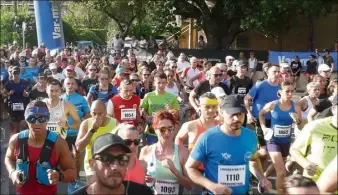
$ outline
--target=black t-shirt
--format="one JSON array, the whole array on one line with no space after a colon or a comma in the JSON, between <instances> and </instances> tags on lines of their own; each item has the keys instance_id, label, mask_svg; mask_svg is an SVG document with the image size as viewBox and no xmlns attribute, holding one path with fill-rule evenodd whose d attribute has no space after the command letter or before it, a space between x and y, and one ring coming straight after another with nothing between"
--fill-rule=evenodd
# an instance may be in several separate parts
<instances>
[{"instance_id":1,"label":"black t-shirt","mask_svg":"<svg viewBox=\"0 0 338 195\"><path fill-rule=\"evenodd\" d=\"M314 108L318 114L315 117L315 119L319 119L328 117L333 115L331 109L332 105L331 101L327 98L326 99L320 100L318 104L314 106Z\"/></svg>"},{"instance_id":2,"label":"black t-shirt","mask_svg":"<svg viewBox=\"0 0 338 195\"><path fill-rule=\"evenodd\" d=\"M196 86L194 90L197 96L196 95L196 99L199 99L200 96L207 92L211 92L212 87L211 86L208 80L206 81L205 81L201 83L197 86ZM231 93L231 92L227 85L221 82L220 82L218 86L222 88L224 90L225 94L230 95ZM214 87L216 87L215 85Z\"/></svg>"},{"instance_id":3,"label":"black t-shirt","mask_svg":"<svg viewBox=\"0 0 338 195\"><path fill-rule=\"evenodd\" d=\"M293 73L296 73L299 69L300 71L302 64L301 66L301 62L297 61L299 62L292 61L291 64L291 68Z\"/></svg>"},{"instance_id":4,"label":"black t-shirt","mask_svg":"<svg viewBox=\"0 0 338 195\"><path fill-rule=\"evenodd\" d=\"M263 67L262 69L263 64L261 62L257 62L256 71L263 71Z\"/></svg>"},{"instance_id":5,"label":"black t-shirt","mask_svg":"<svg viewBox=\"0 0 338 195\"><path fill-rule=\"evenodd\" d=\"M36 100L43 100L44 98L48 98L48 96L46 92L47 91L41 92L36 88L34 90L33 89L29 95L29 98L31 101Z\"/></svg>"},{"instance_id":6,"label":"black t-shirt","mask_svg":"<svg viewBox=\"0 0 338 195\"><path fill-rule=\"evenodd\" d=\"M307 65L306 72L309 73L313 74L317 74L317 65L318 65L316 61L310 62L310 60L308 60L306 64Z\"/></svg>"},{"instance_id":7,"label":"black t-shirt","mask_svg":"<svg viewBox=\"0 0 338 195\"><path fill-rule=\"evenodd\" d=\"M49 67L49 66L45 64L41 66L40 65L38 73L40 74L44 73L45 70L50 68Z\"/></svg>"},{"instance_id":8,"label":"black t-shirt","mask_svg":"<svg viewBox=\"0 0 338 195\"><path fill-rule=\"evenodd\" d=\"M154 194L152 190L148 187L146 185L142 185L131 181L129 182L129 186L127 181L123 181L123 185L125 186L126 192L125 194L132 195L152 195ZM86 186L79 189L72 193L72 195L88 195L88 193L86 191L86 190L88 186Z\"/></svg>"},{"instance_id":9,"label":"black t-shirt","mask_svg":"<svg viewBox=\"0 0 338 195\"><path fill-rule=\"evenodd\" d=\"M89 91L90 87L98 83L98 79L97 78L93 79L87 78L86 79L82 81L82 84L84 89L86 93L86 95Z\"/></svg>"},{"instance_id":10,"label":"black t-shirt","mask_svg":"<svg viewBox=\"0 0 338 195\"><path fill-rule=\"evenodd\" d=\"M230 90L233 94L237 94L242 97L244 98L245 96L249 91L252 88L253 84L252 80L248 77L246 76L242 79L241 79L235 75L236 76L231 77L230 80Z\"/></svg>"}]
</instances>

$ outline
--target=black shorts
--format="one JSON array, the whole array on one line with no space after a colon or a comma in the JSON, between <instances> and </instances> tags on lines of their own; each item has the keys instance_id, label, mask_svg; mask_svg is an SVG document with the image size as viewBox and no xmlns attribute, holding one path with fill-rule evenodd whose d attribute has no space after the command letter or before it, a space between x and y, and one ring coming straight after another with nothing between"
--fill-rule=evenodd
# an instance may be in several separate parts
<instances>
[{"instance_id":1,"label":"black shorts","mask_svg":"<svg viewBox=\"0 0 338 195\"><path fill-rule=\"evenodd\" d=\"M259 145L262 146L266 146L266 140L264 139L264 135L261 127L259 122L258 122L254 124L255 128L255 130L258 140ZM271 128L271 120L269 119L265 119L265 125L267 128Z\"/></svg>"},{"instance_id":2,"label":"black shorts","mask_svg":"<svg viewBox=\"0 0 338 195\"><path fill-rule=\"evenodd\" d=\"M72 152L72 146L75 146L75 141L76 143L77 136L67 136L66 139L66 141L68 145L70 151Z\"/></svg>"},{"instance_id":3,"label":"black shorts","mask_svg":"<svg viewBox=\"0 0 338 195\"><path fill-rule=\"evenodd\" d=\"M9 113L10 119L12 122L20 122L25 120L24 115L24 111L12 111L10 107L9 109Z\"/></svg>"},{"instance_id":4,"label":"black shorts","mask_svg":"<svg viewBox=\"0 0 338 195\"><path fill-rule=\"evenodd\" d=\"M292 144L288 143L277 143L272 141L268 141L267 144L267 151L270 152L280 152L283 158L287 157L289 155L290 145Z\"/></svg>"}]
</instances>

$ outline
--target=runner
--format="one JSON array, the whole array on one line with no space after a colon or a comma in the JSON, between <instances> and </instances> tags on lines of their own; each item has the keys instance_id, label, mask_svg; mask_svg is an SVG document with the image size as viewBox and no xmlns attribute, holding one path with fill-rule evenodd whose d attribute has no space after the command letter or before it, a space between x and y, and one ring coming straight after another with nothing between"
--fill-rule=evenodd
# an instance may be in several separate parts
<instances>
[{"instance_id":1,"label":"runner","mask_svg":"<svg viewBox=\"0 0 338 195\"><path fill-rule=\"evenodd\" d=\"M228 85L229 87L228 82L229 78L230 79L229 75L227 74L228 70L228 68L226 64L224 63L216 63L215 67L216 65L220 70L222 74L222 81L220 82L224 82L223 83Z\"/></svg>"},{"instance_id":2,"label":"runner","mask_svg":"<svg viewBox=\"0 0 338 195\"><path fill-rule=\"evenodd\" d=\"M292 123L295 121L298 125L301 121L301 110L300 106L296 104L292 101L293 91L294 89L292 83L287 81L281 82L281 88L278 92L279 101L277 100L267 103L259 113L259 121L263 131L264 135L264 139L267 140L267 151L268 151L277 175L276 182L276 187L278 194L284 194L284 188L283 184L286 174L284 163L285 159L289 154L289 152L291 141L291 135ZM271 129L265 126L265 116L267 113L271 113ZM270 169L268 168L266 172L265 171L265 176L268 177Z\"/></svg>"},{"instance_id":3,"label":"runner","mask_svg":"<svg viewBox=\"0 0 338 195\"><path fill-rule=\"evenodd\" d=\"M60 82L64 80L65 79L64 75L60 74L62 73L57 72L57 65L55 63L51 63L50 65L49 63L49 69L51 70L53 78L58 80Z\"/></svg>"},{"instance_id":4,"label":"runner","mask_svg":"<svg viewBox=\"0 0 338 195\"><path fill-rule=\"evenodd\" d=\"M338 128L337 119L337 106L338 98L336 95L332 103L333 104L332 108L333 116L322 119L319 119L308 123L303 129L297 138L292 145L290 151L292 157L304 170L304 176L311 178L316 181L322 172L328 165L337 155L337 143L338 137L337 132Z\"/></svg>"},{"instance_id":5,"label":"runner","mask_svg":"<svg viewBox=\"0 0 338 195\"><path fill-rule=\"evenodd\" d=\"M199 84L199 82L198 80L194 80L192 83L191 79L193 78L197 75L199 75L200 71L197 67L198 63L198 61L196 57L191 57L190 60L190 66L183 69L183 71L181 75L181 77L185 86L185 90L187 94L186 93L186 97L189 97L189 93L191 93L194 88Z\"/></svg>"},{"instance_id":6,"label":"runner","mask_svg":"<svg viewBox=\"0 0 338 195\"><path fill-rule=\"evenodd\" d=\"M313 77L317 74L317 70L318 64L316 60L315 61L316 57L315 55L311 55L310 54L309 59L306 63L306 67L305 76L308 83L310 83L313 79Z\"/></svg>"},{"instance_id":7,"label":"runner","mask_svg":"<svg viewBox=\"0 0 338 195\"><path fill-rule=\"evenodd\" d=\"M118 66L116 70L115 71L116 74L114 78L112 79L111 84L118 88L120 86L120 82L123 80L128 78L130 73L128 69L127 69L122 66Z\"/></svg>"},{"instance_id":8,"label":"runner","mask_svg":"<svg viewBox=\"0 0 338 195\"><path fill-rule=\"evenodd\" d=\"M244 118L245 109L246 108L240 105L243 104L243 100L238 96L231 95L225 97L220 104L220 113L224 119L224 124L212 128L200 135L193 149L185 166L187 169L188 175L193 181L195 183L206 188L207 190L206 194L249 194L250 177L249 170L259 179L261 187L268 191L270 190L271 186L270 182L264 177L260 161L256 152L257 142L257 136L250 130L241 126L241 119ZM199 168L203 163L205 171L203 176L199 169ZM218 143L228 143L219 148Z\"/></svg>"},{"instance_id":9,"label":"runner","mask_svg":"<svg viewBox=\"0 0 338 195\"><path fill-rule=\"evenodd\" d=\"M136 73L132 73L129 77L130 81L132 81L133 90L133 94L139 96L141 92L140 87L140 82L139 75Z\"/></svg>"},{"instance_id":10,"label":"runner","mask_svg":"<svg viewBox=\"0 0 338 195\"><path fill-rule=\"evenodd\" d=\"M175 195L182 194L183 190L182 187L190 191L192 185L191 181L187 175L186 170L184 166L186 162L188 155L188 151L185 147L179 146L174 144L173 139L174 126L176 122L172 114L165 110L157 112L154 118L153 123L153 127L159 139L156 143L150 146L144 146L141 150L139 159L144 160L147 164L147 171L146 182L149 186L154 188L155 194L171 194Z\"/></svg>"},{"instance_id":11,"label":"runner","mask_svg":"<svg viewBox=\"0 0 338 195\"><path fill-rule=\"evenodd\" d=\"M165 89L165 91L172 94L176 96L179 102L181 102L186 98L184 97L185 93L184 88L181 88L181 84L180 86L179 83L174 80L174 71L170 69L165 69L164 73L165 73L168 79L167 81L167 85Z\"/></svg>"},{"instance_id":12,"label":"runner","mask_svg":"<svg viewBox=\"0 0 338 195\"><path fill-rule=\"evenodd\" d=\"M292 75L294 80L294 84L295 82L294 86L296 87L296 82L297 84L300 76L300 73L302 68L302 64L299 60L299 57L298 56L294 56L294 60L292 61L290 66L291 66Z\"/></svg>"},{"instance_id":13,"label":"runner","mask_svg":"<svg viewBox=\"0 0 338 195\"><path fill-rule=\"evenodd\" d=\"M97 69L95 65L91 64L90 64L87 66L88 74L83 78L82 83L82 84L86 94L88 94L91 87L95 85L99 82L98 80L97 73Z\"/></svg>"},{"instance_id":14,"label":"runner","mask_svg":"<svg viewBox=\"0 0 338 195\"><path fill-rule=\"evenodd\" d=\"M337 156L336 156L325 169L322 173L320 177L317 181L317 184L320 190L323 194L329 194L329 193L333 194L333 193L337 194L338 188L338 184L337 173L338 175L337 168L338 170L337 163ZM331 179L328 179L329 178Z\"/></svg>"},{"instance_id":15,"label":"runner","mask_svg":"<svg viewBox=\"0 0 338 195\"><path fill-rule=\"evenodd\" d=\"M131 151L129 165L128 163L128 167L125 177L124 175L124 180L128 181L132 181L136 183L143 184L145 184L146 169L147 165L145 161L138 160L138 158L139 150L138 152L140 141L139 143L138 137L139 139L139 133L138 131L133 125L121 123L113 131L114 133L118 135L124 140L126 145L128 146Z\"/></svg>"},{"instance_id":16,"label":"runner","mask_svg":"<svg viewBox=\"0 0 338 195\"><path fill-rule=\"evenodd\" d=\"M236 75L232 76L229 81L230 90L233 94L237 94L242 97L244 98L251 88L252 88L253 84L252 79L246 76L248 70L248 66L245 64L241 62L239 62L236 67L237 71Z\"/></svg>"},{"instance_id":17,"label":"runner","mask_svg":"<svg viewBox=\"0 0 338 195\"><path fill-rule=\"evenodd\" d=\"M59 134L61 138L66 139L67 135L67 130L72 129L78 129L80 125L80 119L75 107L72 103L66 102L62 99L60 98L61 94L61 85L59 81L55 79L51 79L47 84L47 90L48 98L44 99L44 101L47 105L49 109L50 113L50 118L48 122L47 129L48 130L57 132ZM73 124L69 124L68 117L72 118L74 122Z\"/></svg>"},{"instance_id":18,"label":"runner","mask_svg":"<svg viewBox=\"0 0 338 195\"><path fill-rule=\"evenodd\" d=\"M37 81L37 84L33 87L31 92L29 94L29 98L31 101L34 100L42 100L46 98L48 98L48 96L46 92L47 81L47 77L46 74L42 73L39 73Z\"/></svg>"},{"instance_id":19,"label":"runner","mask_svg":"<svg viewBox=\"0 0 338 195\"><path fill-rule=\"evenodd\" d=\"M106 70L101 70L99 74L99 83L91 87L88 94L87 95L88 104L91 105L92 102L96 100L100 100L107 104L110 99L111 98L115 95L119 93L118 92L117 88L113 85L109 83L110 79L110 75L108 71Z\"/></svg>"},{"instance_id":20,"label":"runner","mask_svg":"<svg viewBox=\"0 0 338 195\"><path fill-rule=\"evenodd\" d=\"M87 183L92 184L95 180L95 170L91 168L88 160L93 158L92 153L92 148L94 141L97 137L106 133L110 133L117 125L117 120L106 115L106 108L105 103L99 100L95 100L91 106L91 113L92 117L82 121L77 138L76 143L75 142L77 152L81 152L86 149L84 164L84 168L87 178Z\"/></svg>"},{"instance_id":21,"label":"runner","mask_svg":"<svg viewBox=\"0 0 338 195\"><path fill-rule=\"evenodd\" d=\"M108 116L116 118L116 120L120 123L126 123L134 125L137 128L139 124L142 130L142 124L140 116L140 98L136 95L133 94L133 82L129 80L122 80L120 86L120 93L110 99L107 105L107 114Z\"/></svg>"},{"instance_id":22,"label":"runner","mask_svg":"<svg viewBox=\"0 0 338 195\"><path fill-rule=\"evenodd\" d=\"M288 177L285 182L286 194L291 195L295 194L300 195L319 194L320 194L319 190L315 182L314 182L310 179L297 174L298 175L293 175Z\"/></svg>"},{"instance_id":23,"label":"runner","mask_svg":"<svg viewBox=\"0 0 338 195\"><path fill-rule=\"evenodd\" d=\"M151 80L150 79L150 71L147 69L143 69L145 70L142 70L141 74L140 89L141 93L140 91L140 98L143 99L145 95L149 92L152 92L153 90L153 85Z\"/></svg>"},{"instance_id":24,"label":"runner","mask_svg":"<svg viewBox=\"0 0 338 195\"><path fill-rule=\"evenodd\" d=\"M107 133L97 137L97 138L93 143L93 156L89 158L90 164L96 177L96 178L93 182L73 193L73 195L103 194L123 194L134 195L147 194L151 195L154 193L148 187L139 184L132 181L122 181L128 170L128 164L130 159L129 154L132 151L125 144L125 142L120 136L109 133ZM101 104L104 106L104 103Z\"/></svg>"},{"instance_id":25,"label":"runner","mask_svg":"<svg viewBox=\"0 0 338 195\"><path fill-rule=\"evenodd\" d=\"M154 131L149 125L150 125L154 115L155 115L157 111L167 109L173 109L171 108L177 109L180 107L177 100L175 96L165 91L165 88L167 84L167 76L163 73L159 73L155 75L154 81L155 91L147 93L141 103L141 108L143 109L142 114L143 112L143 117L147 122L149 124L148 127L145 132L145 140L144 145L145 144L149 145L154 143L157 142L157 137Z\"/></svg>"},{"instance_id":26,"label":"runner","mask_svg":"<svg viewBox=\"0 0 338 195\"><path fill-rule=\"evenodd\" d=\"M58 193L56 184L60 181L67 182L74 180L76 176L76 170L74 162L67 147L67 143L55 133L47 130L47 125L50 115L46 104L41 101L31 101L28 105L25 112L25 119L28 124L28 129L13 135L10 139L5 158L5 166L14 185L18 194L37 194L41 195Z\"/></svg>"},{"instance_id":27,"label":"runner","mask_svg":"<svg viewBox=\"0 0 338 195\"><path fill-rule=\"evenodd\" d=\"M27 126L24 116L24 111L27 104L27 97L29 96L28 89L28 82L24 80L19 78L19 71L20 73L19 67L13 67L11 70L11 74L12 78L7 81L4 86L4 90L3 92L7 97L8 95L8 107L10 123L10 137L14 134L19 132Z\"/></svg>"}]
</instances>

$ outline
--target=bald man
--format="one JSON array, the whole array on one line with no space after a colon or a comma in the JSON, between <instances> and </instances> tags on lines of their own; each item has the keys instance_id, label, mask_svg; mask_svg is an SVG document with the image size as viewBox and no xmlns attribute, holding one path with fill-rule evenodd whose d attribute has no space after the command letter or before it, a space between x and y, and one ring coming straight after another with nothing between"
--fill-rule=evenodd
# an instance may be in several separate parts
<instances>
[{"instance_id":1,"label":"bald man","mask_svg":"<svg viewBox=\"0 0 338 195\"><path fill-rule=\"evenodd\" d=\"M223 75L221 71L218 67L214 66L209 70L208 79L205 81L204 81L194 88L191 92L189 97L189 101L192 107L198 112L199 112L199 97L202 95L207 92L211 92L211 90L215 87L220 87L223 89L225 94L230 95L231 93L227 85L221 82L223 77Z\"/></svg>"},{"instance_id":2,"label":"bald man","mask_svg":"<svg viewBox=\"0 0 338 195\"><path fill-rule=\"evenodd\" d=\"M86 151L84 163L84 167L87 178L88 184L95 182L94 172L89 165L89 161L92 157L92 145L95 139L99 136L111 132L111 130L115 128L117 124L117 120L111 117L107 116L106 106L104 102L100 100L97 100L92 103L91 108L91 115L92 117L85 120L81 123L79 133L75 144L77 152L81 152L82 150L86 149Z\"/></svg>"}]
</instances>

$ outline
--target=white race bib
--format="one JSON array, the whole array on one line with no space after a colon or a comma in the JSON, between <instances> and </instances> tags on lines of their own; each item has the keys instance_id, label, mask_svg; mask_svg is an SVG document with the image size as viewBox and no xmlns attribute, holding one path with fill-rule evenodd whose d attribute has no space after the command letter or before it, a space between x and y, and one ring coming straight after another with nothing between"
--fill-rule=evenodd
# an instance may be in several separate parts
<instances>
[{"instance_id":1,"label":"white race bib","mask_svg":"<svg viewBox=\"0 0 338 195\"><path fill-rule=\"evenodd\" d=\"M13 103L12 106L12 110L15 111L24 111L24 104L22 103Z\"/></svg>"},{"instance_id":2,"label":"white race bib","mask_svg":"<svg viewBox=\"0 0 338 195\"><path fill-rule=\"evenodd\" d=\"M121 120L135 120L136 118L136 108L132 108L128 109L121 109Z\"/></svg>"},{"instance_id":3,"label":"white race bib","mask_svg":"<svg viewBox=\"0 0 338 195\"><path fill-rule=\"evenodd\" d=\"M286 137L290 136L291 130L292 125L285 126L279 125L275 125L274 128L274 136L277 137L281 137L279 138Z\"/></svg>"},{"instance_id":4,"label":"white race bib","mask_svg":"<svg viewBox=\"0 0 338 195\"><path fill-rule=\"evenodd\" d=\"M155 187L155 195L159 194L163 194L178 195L179 191L179 185L178 181L170 180L156 180Z\"/></svg>"},{"instance_id":5,"label":"white race bib","mask_svg":"<svg viewBox=\"0 0 338 195\"><path fill-rule=\"evenodd\" d=\"M245 185L246 175L246 166L244 165L219 165L218 168L218 183L221 184L228 186L241 186Z\"/></svg>"},{"instance_id":6,"label":"white race bib","mask_svg":"<svg viewBox=\"0 0 338 195\"><path fill-rule=\"evenodd\" d=\"M66 139L67 135L67 133L65 129L60 128L60 127L57 123L53 122L51 122L47 124L47 130L52 131L53 131L59 134L61 138Z\"/></svg>"},{"instance_id":7,"label":"white race bib","mask_svg":"<svg viewBox=\"0 0 338 195\"><path fill-rule=\"evenodd\" d=\"M246 88L244 87L239 87L238 90L238 94L243 95L247 94L246 93Z\"/></svg>"}]
</instances>

